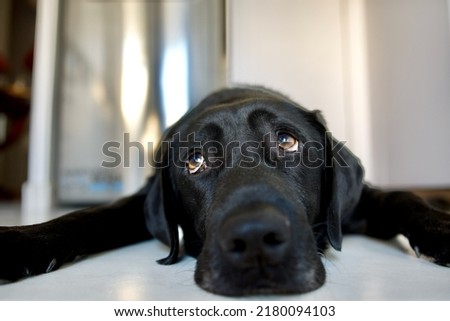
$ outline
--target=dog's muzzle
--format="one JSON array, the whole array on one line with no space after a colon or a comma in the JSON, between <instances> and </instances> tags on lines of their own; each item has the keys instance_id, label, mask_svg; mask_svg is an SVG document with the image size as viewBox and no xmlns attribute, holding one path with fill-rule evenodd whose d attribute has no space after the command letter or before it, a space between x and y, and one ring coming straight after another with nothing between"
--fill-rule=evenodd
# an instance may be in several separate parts
<instances>
[{"instance_id":1,"label":"dog's muzzle","mask_svg":"<svg viewBox=\"0 0 450 321\"><path fill-rule=\"evenodd\" d=\"M259 183L256 190L252 185L241 186L223 198L217 195L221 205L214 207L208 222L207 234L197 262L195 277L197 284L204 289L215 293L236 296L258 294L304 293L317 288L325 281L325 272L317 251L315 240L304 207L292 202L293 197L287 197L287 192L272 185Z\"/></svg>"}]
</instances>

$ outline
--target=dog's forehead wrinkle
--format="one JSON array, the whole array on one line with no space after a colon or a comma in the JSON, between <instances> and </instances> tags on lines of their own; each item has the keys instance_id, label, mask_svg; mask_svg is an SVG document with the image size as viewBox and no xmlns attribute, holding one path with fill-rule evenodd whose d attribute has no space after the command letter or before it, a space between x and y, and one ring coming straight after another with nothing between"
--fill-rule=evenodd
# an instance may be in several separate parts
<instances>
[{"instance_id":1,"label":"dog's forehead wrinkle","mask_svg":"<svg viewBox=\"0 0 450 321\"><path fill-rule=\"evenodd\" d=\"M236 103L216 106L202 111L197 116L191 123L195 124L200 127L206 126L211 123L216 123L223 127L236 126L240 126L249 122L254 123L254 122L268 120L277 118L281 113L289 109L290 110L301 110L295 106L277 101L273 99L266 99L262 100L253 98ZM292 118L292 113L289 114Z\"/></svg>"}]
</instances>

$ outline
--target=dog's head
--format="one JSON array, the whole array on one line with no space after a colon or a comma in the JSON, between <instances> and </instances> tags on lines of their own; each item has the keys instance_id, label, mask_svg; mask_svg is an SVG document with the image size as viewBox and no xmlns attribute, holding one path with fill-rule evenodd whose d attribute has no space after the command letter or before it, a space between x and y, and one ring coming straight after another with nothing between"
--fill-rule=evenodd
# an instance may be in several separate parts
<instances>
[{"instance_id":1,"label":"dog's head","mask_svg":"<svg viewBox=\"0 0 450 321\"><path fill-rule=\"evenodd\" d=\"M342 239L341 214L354 208L360 195L362 171L358 161L343 145L332 140L320 113L307 111L281 95L262 89L229 89L210 96L166 132L157 154L156 174L151 178L146 204L147 222L150 232L171 247L171 253L159 263L170 264L177 261L179 253L178 227L182 227L185 252L198 258L195 279L199 286L211 292L227 295L240 295L270 293L303 293L320 287L325 282L325 272L319 254L328 242L339 251Z\"/></svg>"}]
</instances>

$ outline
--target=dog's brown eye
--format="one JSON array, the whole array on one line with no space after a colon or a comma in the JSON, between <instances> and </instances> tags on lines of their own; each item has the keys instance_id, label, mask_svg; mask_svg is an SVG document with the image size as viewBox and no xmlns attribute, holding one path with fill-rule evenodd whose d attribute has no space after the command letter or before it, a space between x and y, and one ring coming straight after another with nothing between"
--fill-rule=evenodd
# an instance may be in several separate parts
<instances>
[{"instance_id":1,"label":"dog's brown eye","mask_svg":"<svg viewBox=\"0 0 450 321\"><path fill-rule=\"evenodd\" d=\"M298 151L298 149L299 143L297 139L291 135L286 133L279 133L278 136L278 146L282 149L289 152L293 152Z\"/></svg>"},{"instance_id":2,"label":"dog's brown eye","mask_svg":"<svg viewBox=\"0 0 450 321\"><path fill-rule=\"evenodd\" d=\"M198 152L196 152L190 156L186 164L186 166L190 174L193 174L201 172L206 168L206 163L204 158L202 154Z\"/></svg>"}]
</instances>

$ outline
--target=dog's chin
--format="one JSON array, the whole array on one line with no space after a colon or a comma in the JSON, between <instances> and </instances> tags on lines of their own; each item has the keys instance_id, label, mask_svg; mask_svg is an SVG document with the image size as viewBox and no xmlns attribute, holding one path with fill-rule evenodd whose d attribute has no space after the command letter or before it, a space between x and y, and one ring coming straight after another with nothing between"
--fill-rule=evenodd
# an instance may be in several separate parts
<instances>
[{"instance_id":1,"label":"dog's chin","mask_svg":"<svg viewBox=\"0 0 450 321\"><path fill-rule=\"evenodd\" d=\"M205 262L201 255L198 260L195 275L195 282L203 289L211 293L227 296L273 295L286 295L301 294L313 291L321 287L325 281L325 270L322 263L319 258L307 267L303 265L297 268L289 268L284 265L247 269L229 269L226 265L216 266L210 262Z\"/></svg>"}]
</instances>

